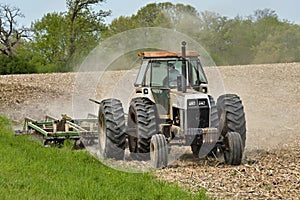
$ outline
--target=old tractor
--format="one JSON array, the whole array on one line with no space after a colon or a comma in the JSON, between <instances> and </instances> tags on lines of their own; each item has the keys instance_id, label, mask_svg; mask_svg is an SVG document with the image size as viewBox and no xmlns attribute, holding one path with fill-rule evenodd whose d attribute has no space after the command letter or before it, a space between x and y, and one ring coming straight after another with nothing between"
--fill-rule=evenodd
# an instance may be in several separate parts
<instances>
[{"instance_id":1,"label":"old tractor","mask_svg":"<svg viewBox=\"0 0 300 200\"><path fill-rule=\"evenodd\" d=\"M225 163L231 165L238 165L241 163L246 139L246 126L244 110L242 103L238 95L232 94L225 94L220 96L216 104L213 98L208 92L208 82L200 61L198 52L186 51L186 43L182 41L182 52L143 52L138 55L141 59L141 66L135 84L135 93L131 100L129 107L128 115L124 113L123 107L121 101L117 99L105 99L100 102L93 101L100 104L98 117L99 129L99 137L100 155L104 158L124 159L125 148L129 147L130 154L132 158L140 160L151 160L153 167L158 168L167 166L168 162L168 154L172 145L180 145L190 146L193 154L197 157L203 157L207 155L224 155Z\"/></svg>"}]
</instances>

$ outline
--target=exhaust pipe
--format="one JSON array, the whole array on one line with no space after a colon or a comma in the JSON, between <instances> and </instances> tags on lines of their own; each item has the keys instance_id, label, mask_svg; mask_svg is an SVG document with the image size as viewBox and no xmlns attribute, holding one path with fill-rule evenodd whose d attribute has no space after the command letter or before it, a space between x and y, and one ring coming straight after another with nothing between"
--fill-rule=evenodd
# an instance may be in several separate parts
<instances>
[{"instance_id":1,"label":"exhaust pipe","mask_svg":"<svg viewBox=\"0 0 300 200\"><path fill-rule=\"evenodd\" d=\"M183 82L181 84L182 88L182 92L185 93L187 89L186 81L187 79L186 61L186 43L184 40L182 43L182 75L183 77L181 81Z\"/></svg>"}]
</instances>

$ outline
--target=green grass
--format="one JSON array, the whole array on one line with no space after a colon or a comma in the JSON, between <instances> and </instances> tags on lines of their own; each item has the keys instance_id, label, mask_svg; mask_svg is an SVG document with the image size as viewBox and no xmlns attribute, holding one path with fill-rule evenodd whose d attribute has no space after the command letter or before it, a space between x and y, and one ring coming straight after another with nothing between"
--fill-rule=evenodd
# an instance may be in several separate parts
<instances>
[{"instance_id":1,"label":"green grass","mask_svg":"<svg viewBox=\"0 0 300 200\"><path fill-rule=\"evenodd\" d=\"M183 190L179 186L158 181L155 178L151 173L135 174L117 171L103 165L95 158L85 151L74 151L69 148L45 148L37 141L32 140L29 136L14 136L10 123L5 117L0 117L0 199L93 199L207 199L204 191L194 195Z\"/></svg>"}]
</instances>

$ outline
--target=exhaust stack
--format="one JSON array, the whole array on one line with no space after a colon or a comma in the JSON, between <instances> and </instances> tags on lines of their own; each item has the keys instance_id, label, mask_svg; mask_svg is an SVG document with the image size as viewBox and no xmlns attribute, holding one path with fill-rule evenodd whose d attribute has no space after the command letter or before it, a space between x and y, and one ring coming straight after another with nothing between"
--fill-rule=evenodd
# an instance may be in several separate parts
<instances>
[{"instance_id":1,"label":"exhaust stack","mask_svg":"<svg viewBox=\"0 0 300 200\"><path fill-rule=\"evenodd\" d=\"M187 89L186 81L187 79L186 61L186 43L184 40L182 43L182 75L183 77L181 81L182 81L181 86L182 84L182 92L185 93Z\"/></svg>"}]
</instances>

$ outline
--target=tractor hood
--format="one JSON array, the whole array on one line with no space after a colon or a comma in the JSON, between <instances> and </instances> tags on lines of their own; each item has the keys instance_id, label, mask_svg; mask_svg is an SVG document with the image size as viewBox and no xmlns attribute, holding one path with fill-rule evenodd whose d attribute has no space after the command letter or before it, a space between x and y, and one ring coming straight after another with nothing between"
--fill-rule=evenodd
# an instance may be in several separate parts
<instances>
[{"instance_id":1,"label":"tractor hood","mask_svg":"<svg viewBox=\"0 0 300 200\"><path fill-rule=\"evenodd\" d=\"M181 92L174 89L173 89L171 90L170 91L170 99L172 107L176 107L182 109L186 109L189 107L207 106L211 106L209 104L209 98L207 94L201 93L200 93L197 91L189 89L187 89L186 93Z\"/></svg>"}]
</instances>

